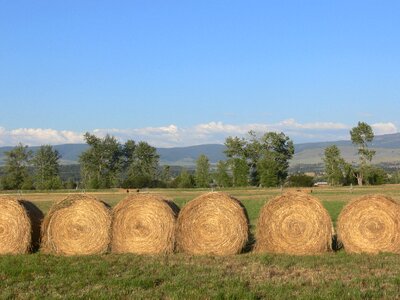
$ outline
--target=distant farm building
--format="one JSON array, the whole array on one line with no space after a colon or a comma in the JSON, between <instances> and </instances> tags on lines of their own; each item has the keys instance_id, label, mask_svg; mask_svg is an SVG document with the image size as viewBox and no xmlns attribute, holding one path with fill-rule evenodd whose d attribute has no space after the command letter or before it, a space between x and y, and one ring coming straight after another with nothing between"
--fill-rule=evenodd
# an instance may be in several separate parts
<instances>
[{"instance_id":1,"label":"distant farm building","mask_svg":"<svg viewBox=\"0 0 400 300\"><path fill-rule=\"evenodd\" d=\"M314 183L314 186L318 187L321 186L328 186L328 182L324 181L322 181Z\"/></svg>"}]
</instances>

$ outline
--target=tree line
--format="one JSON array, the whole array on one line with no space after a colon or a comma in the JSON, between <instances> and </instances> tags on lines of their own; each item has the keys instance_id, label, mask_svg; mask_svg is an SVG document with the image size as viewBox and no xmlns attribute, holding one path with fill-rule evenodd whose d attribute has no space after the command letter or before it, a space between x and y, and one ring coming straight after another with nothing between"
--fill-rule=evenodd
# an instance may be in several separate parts
<instances>
[{"instance_id":1,"label":"tree line","mask_svg":"<svg viewBox=\"0 0 400 300\"><path fill-rule=\"evenodd\" d=\"M77 185L81 188L94 189L104 189L114 187L131 188L154 187L208 187L215 185L223 187L256 185L269 186L275 186L284 182L288 174L289 161L294 152L293 142L282 133L276 133L270 132L258 137L254 132L249 132L248 138L230 137L225 140L227 160L218 162L215 170L211 170L211 165L207 156L201 154L196 161L196 168L194 172L183 168L177 176L172 175L170 166L159 167L159 156L155 148L143 141L137 142L129 140L122 144L114 137L109 134L102 138L89 133L84 134L84 139L89 147L79 156L80 172L80 182L63 181L60 176L60 153L50 145L42 145L35 154L25 145L19 144L11 150L5 153L5 163L0 181L0 189L11 190L27 190L32 189L47 190L73 187Z\"/></svg>"},{"instance_id":2,"label":"tree line","mask_svg":"<svg viewBox=\"0 0 400 300\"><path fill-rule=\"evenodd\" d=\"M59 152L55 150L49 145L45 145L41 146L34 156L32 152L26 145L19 144L10 151L6 152L6 157L4 169L4 174L0 179L0 185L2 189L9 190L18 190L22 189L26 190L35 189L43 190L58 189L62 187L62 182L59 176L59 166L58 162L60 158ZM29 172L33 168L34 172Z\"/></svg>"},{"instance_id":3,"label":"tree line","mask_svg":"<svg viewBox=\"0 0 400 300\"><path fill-rule=\"evenodd\" d=\"M155 148L144 142L136 143L132 140L128 140L123 146L113 137L108 135L103 138L87 133L83 137L90 148L81 154L79 159L81 176L81 182L71 182L72 178L63 182L60 176L60 162L61 154L50 145L42 145L35 154L26 146L19 144L11 150L5 153L5 165L3 169L3 174L0 179L0 188L6 190L48 190L64 188L72 188L78 185L82 188L98 189L123 186L149 186L155 178L159 158Z\"/></svg>"},{"instance_id":4,"label":"tree line","mask_svg":"<svg viewBox=\"0 0 400 300\"><path fill-rule=\"evenodd\" d=\"M129 188L160 187L186 188L197 187L244 187L248 186L273 187L285 185L294 186L312 186L314 178L303 174L288 174L289 162L294 154L294 145L292 140L283 133L269 132L259 135L251 131L244 137L226 137L225 142L227 159L212 166L206 155L199 155L194 172L183 167L177 175L170 165L160 166L159 161L160 157L155 148L142 141L129 140L122 144L114 137L109 134L102 138L89 133L84 134L85 143L90 147L79 156L79 183L76 176L62 179L60 175L60 153L49 145L43 145L34 153L21 143L6 153L6 157L0 182L0 188L8 190L26 190L30 189L45 190L76 187L90 189L105 189L115 187ZM324 152L325 176L330 185L373 184L385 183L388 179L385 171L370 164L375 152L368 147L375 136L370 125L360 121L350 132L351 140L356 147L359 158L359 163L348 163L342 157L339 148L335 145L326 148Z\"/></svg>"}]
</instances>

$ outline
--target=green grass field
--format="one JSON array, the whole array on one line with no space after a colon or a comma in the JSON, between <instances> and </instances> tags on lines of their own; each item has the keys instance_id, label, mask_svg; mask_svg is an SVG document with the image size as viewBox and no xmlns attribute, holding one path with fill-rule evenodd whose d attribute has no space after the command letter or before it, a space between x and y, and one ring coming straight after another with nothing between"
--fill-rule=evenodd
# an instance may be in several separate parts
<instances>
[{"instance_id":1,"label":"green grass field","mask_svg":"<svg viewBox=\"0 0 400 300\"><path fill-rule=\"evenodd\" d=\"M391 254L369 255L349 255L344 250L316 256L296 256L247 253L228 257L194 256L179 254L164 256L119 255L111 254L81 257L59 257L37 253L28 255L0 256L0 299L53 298L98 298L102 299L117 298L152 299L262 299L277 298L284 299L296 297L302 299L355 299L398 298L400 294L400 256ZM400 186L390 185L381 187L347 188L327 188L313 189L312 194L320 199L329 212L334 223L343 207L350 199L367 194L386 194L400 201ZM280 189L231 189L227 192L243 202L248 212L253 232L260 208L268 200L281 193ZM208 190L150 190L145 192L159 193L173 200L180 206ZM34 193L21 195L24 198L33 201L46 213L54 202L65 197L65 193ZM93 193L99 198L113 205L126 196L126 192L114 190Z\"/></svg>"}]
</instances>

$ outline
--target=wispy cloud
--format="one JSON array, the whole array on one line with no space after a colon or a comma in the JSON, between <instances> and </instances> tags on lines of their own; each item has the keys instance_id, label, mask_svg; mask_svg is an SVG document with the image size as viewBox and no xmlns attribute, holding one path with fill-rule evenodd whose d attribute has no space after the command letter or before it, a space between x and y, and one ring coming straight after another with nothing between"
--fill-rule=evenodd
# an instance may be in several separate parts
<instances>
[{"instance_id":1,"label":"wispy cloud","mask_svg":"<svg viewBox=\"0 0 400 300\"><path fill-rule=\"evenodd\" d=\"M304 124L297 122L293 119L288 119L276 124L279 126L278 127L291 129L294 128L298 129L315 130L341 130L345 129L346 130L350 128L348 125L342 123L328 122L324 122L304 123Z\"/></svg>"},{"instance_id":2,"label":"wispy cloud","mask_svg":"<svg viewBox=\"0 0 400 300\"><path fill-rule=\"evenodd\" d=\"M174 124L158 127L150 127L127 129L120 129L116 128L106 129L96 129L91 132L98 136L104 136L110 134L116 137L122 142L131 139L138 141L142 140L159 147L183 146L210 143L223 143L227 136L244 136L251 130L260 133L270 131L279 132L283 132L296 142L327 141L342 139L349 139L349 131L352 126L346 124L333 122L315 122L301 123L291 118L275 123L228 124L218 121L200 124L190 127L183 127L181 128ZM0 146L11 145L15 145L20 142L24 144L31 145L75 143L79 143L84 142L83 137L83 132L78 132L63 130L46 129L36 128L23 128L8 130L4 127L0 127ZM396 125L391 122L371 124L375 134L385 134L398 132Z\"/></svg>"}]
</instances>

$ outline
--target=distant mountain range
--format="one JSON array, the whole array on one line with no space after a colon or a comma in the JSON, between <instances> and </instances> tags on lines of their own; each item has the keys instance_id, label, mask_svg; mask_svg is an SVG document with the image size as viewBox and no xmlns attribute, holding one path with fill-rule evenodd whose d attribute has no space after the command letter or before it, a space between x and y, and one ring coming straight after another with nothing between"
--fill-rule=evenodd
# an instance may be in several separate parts
<instances>
[{"instance_id":1,"label":"distant mountain range","mask_svg":"<svg viewBox=\"0 0 400 300\"><path fill-rule=\"evenodd\" d=\"M157 148L160 158L160 163L177 166L193 167L197 158L200 154L205 154L213 164L219 161L226 159L224 152L226 146L219 144L207 144L187 147ZM348 162L357 161L356 148L352 145L351 141L333 141L331 142L303 143L295 145L295 155L291 162L291 167L295 167L301 165L314 165L323 164L322 160L325 148L334 144L338 146L341 151L342 155ZM376 136L370 147L376 150L376 155L372 163L391 163L400 162L400 133ZM58 150L62 157L61 164L77 164L80 154L88 148L87 144L64 144L62 145L55 145L54 148ZM4 165L5 152L11 150L13 147L0 147L0 165ZM31 150L35 152L39 147L30 147Z\"/></svg>"}]
</instances>

